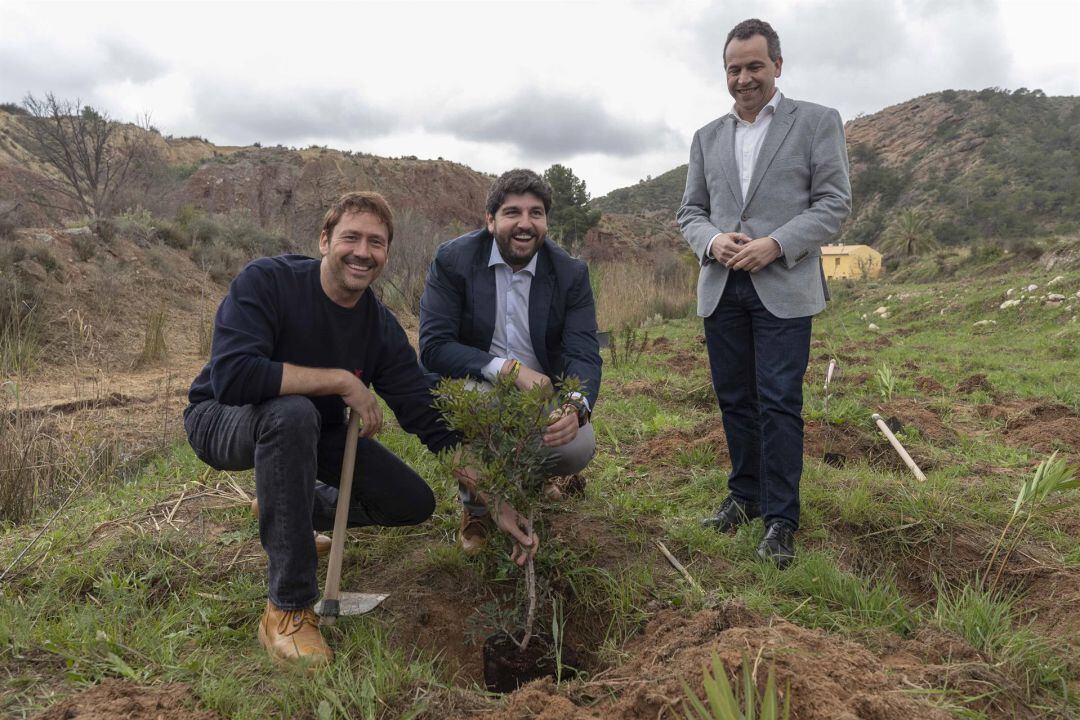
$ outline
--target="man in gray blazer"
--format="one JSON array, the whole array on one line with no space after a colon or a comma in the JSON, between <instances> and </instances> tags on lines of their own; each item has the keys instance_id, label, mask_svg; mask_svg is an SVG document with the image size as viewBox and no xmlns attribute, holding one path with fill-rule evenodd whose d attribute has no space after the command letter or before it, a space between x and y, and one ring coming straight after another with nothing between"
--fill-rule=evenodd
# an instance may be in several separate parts
<instances>
[{"instance_id":1,"label":"man in gray blazer","mask_svg":"<svg viewBox=\"0 0 1080 720\"><path fill-rule=\"evenodd\" d=\"M827 297L819 247L835 235L850 210L851 195L842 120L836 110L784 97L775 86L783 64L778 36L768 23L753 18L739 23L728 35L724 50L727 86L735 102L732 111L699 129L693 137L684 197L677 216L682 232L701 263L698 284L698 314L702 316L714 388L718 399L732 464L727 497L706 524L726 532L760 515L767 529L757 551L758 556L785 568L794 558L794 535L799 523L799 486L803 456L802 383L809 356L812 316L824 310Z\"/></svg>"}]
</instances>

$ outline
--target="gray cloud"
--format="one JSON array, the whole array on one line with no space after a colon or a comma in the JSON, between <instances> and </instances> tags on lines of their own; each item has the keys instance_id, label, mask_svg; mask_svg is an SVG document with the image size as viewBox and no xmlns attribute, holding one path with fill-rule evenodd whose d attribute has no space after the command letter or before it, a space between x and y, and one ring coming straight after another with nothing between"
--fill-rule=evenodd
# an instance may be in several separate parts
<instances>
[{"instance_id":1,"label":"gray cloud","mask_svg":"<svg viewBox=\"0 0 1080 720\"><path fill-rule=\"evenodd\" d=\"M168 72L168 63L142 48L134 46L119 38L104 36L85 48L76 48L58 43L42 42L37 38L31 42L6 42L0 45L0 66L5 70L0 76L0 97L9 101L21 100L28 92L40 95L50 91L60 98L91 100L97 89L112 83L128 81L139 84L155 80Z\"/></svg>"},{"instance_id":2,"label":"gray cloud","mask_svg":"<svg viewBox=\"0 0 1080 720\"><path fill-rule=\"evenodd\" d=\"M838 107L846 119L858 112L874 112L888 105L926 93L948 89L976 89L999 84L1010 75L1011 62L996 3L988 0L958 0L948 3L914 0L870 3L863 0L832 0L818 3L791 5L779 3L753 10L755 15L770 22L780 35L785 64L779 86L789 95ZM735 14L721 6L707 9L700 18L694 39L700 72L717 91L725 93L721 50L727 33L746 13Z\"/></svg>"},{"instance_id":3,"label":"gray cloud","mask_svg":"<svg viewBox=\"0 0 1080 720\"><path fill-rule=\"evenodd\" d=\"M434 129L446 131L459 138L480 142L501 142L510 144L526 155L540 159L556 158L588 153L596 153L613 156L630 156L681 140L675 131L659 121L641 121L637 118L617 116L606 111L597 99L567 95L534 93L446 116Z\"/></svg>"},{"instance_id":4,"label":"gray cloud","mask_svg":"<svg viewBox=\"0 0 1080 720\"><path fill-rule=\"evenodd\" d=\"M312 138L333 137L348 141L377 137L394 129L399 123L395 116L382 109L366 103L354 94L348 92L311 89L276 91L240 86L203 84L195 89L193 100L193 116L198 119L200 133L238 143L252 142L294 144L308 141Z\"/></svg>"}]
</instances>

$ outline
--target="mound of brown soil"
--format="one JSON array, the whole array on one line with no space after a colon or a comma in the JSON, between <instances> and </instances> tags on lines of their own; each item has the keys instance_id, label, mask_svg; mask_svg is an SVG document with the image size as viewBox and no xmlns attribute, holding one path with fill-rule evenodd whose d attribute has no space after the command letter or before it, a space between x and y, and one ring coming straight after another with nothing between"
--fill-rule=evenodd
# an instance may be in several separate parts
<instances>
[{"instance_id":1,"label":"mound of brown soil","mask_svg":"<svg viewBox=\"0 0 1080 720\"><path fill-rule=\"evenodd\" d=\"M632 458L636 464L659 465L670 464L679 449L689 450L704 446L712 448L716 454L717 462L723 464L728 463L726 438L720 417L716 416L699 424L690 430L677 430L660 433L636 448Z\"/></svg>"},{"instance_id":2,"label":"mound of brown soil","mask_svg":"<svg viewBox=\"0 0 1080 720\"><path fill-rule=\"evenodd\" d=\"M892 415L899 419L903 426L916 429L921 436L937 447L945 447L956 441L956 433L949 427L943 424L938 415L930 408L916 400L904 399L894 399L885 406L880 406L879 411L883 415Z\"/></svg>"},{"instance_id":3,"label":"mound of brown soil","mask_svg":"<svg viewBox=\"0 0 1080 720\"><path fill-rule=\"evenodd\" d=\"M934 378L927 376L917 376L914 381L916 389L925 394L935 394L945 392L944 386Z\"/></svg>"},{"instance_id":4,"label":"mound of brown soil","mask_svg":"<svg viewBox=\"0 0 1080 720\"><path fill-rule=\"evenodd\" d=\"M985 374L973 374L960 382L956 387L956 392L960 393L969 394L978 391L983 391L992 393L994 389Z\"/></svg>"},{"instance_id":5,"label":"mound of brown soil","mask_svg":"<svg viewBox=\"0 0 1080 720\"><path fill-rule=\"evenodd\" d=\"M583 685L561 690L549 682L534 683L512 694L503 710L485 717L495 720L559 719L564 720L636 720L679 717L686 712L682 686L684 681L702 697L702 671L716 654L729 674L729 679L736 676L745 655L757 666L756 677L759 689L764 685L768 667L774 666L779 687L789 689L793 720L874 718L880 720L938 719L948 716L908 694L902 681L885 673L882 660L861 646L816 630L809 630L780 619L761 619L738 605L685 616L672 611L658 614L643 634L627 648L629 661Z\"/></svg>"},{"instance_id":6,"label":"mound of brown soil","mask_svg":"<svg viewBox=\"0 0 1080 720\"><path fill-rule=\"evenodd\" d=\"M1005 434L1008 443L1016 446L1029 448L1040 453L1047 454L1063 445L1073 453L1080 453L1080 417L1075 414L1066 406L1053 403L1039 403L1015 417L1008 424Z\"/></svg>"},{"instance_id":7,"label":"mound of brown soil","mask_svg":"<svg viewBox=\"0 0 1080 720\"><path fill-rule=\"evenodd\" d=\"M223 717L215 712L190 709L193 704L193 696L188 684L168 684L150 687L144 687L117 680L107 680L68 699L55 704L36 716L35 720L218 720Z\"/></svg>"}]
</instances>

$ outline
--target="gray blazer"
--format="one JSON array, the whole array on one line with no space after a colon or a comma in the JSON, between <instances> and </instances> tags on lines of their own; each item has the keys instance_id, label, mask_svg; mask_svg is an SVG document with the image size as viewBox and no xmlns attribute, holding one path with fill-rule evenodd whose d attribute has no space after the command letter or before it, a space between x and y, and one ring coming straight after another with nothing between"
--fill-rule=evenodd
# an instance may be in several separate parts
<instances>
[{"instance_id":1,"label":"gray blazer","mask_svg":"<svg viewBox=\"0 0 1080 720\"><path fill-rule=\"evenodd\" d=\"M730 114L717 119L697 131L692 141L685 191L677 218L684 237L701 262L698 283L698 316L711 316L724 290L729 270L706 254L710 241L719 232L742 232L754 238L773 236L783 248L783 256L750 276L763 305L777 317L789 318L815 315L824 309L827 296L819 248L836 234L851 208L851 193L843 125L836 109L782 97L762 144L745 201L742 195L734 154L735 120Z\"/></svg>"}]
</instances>

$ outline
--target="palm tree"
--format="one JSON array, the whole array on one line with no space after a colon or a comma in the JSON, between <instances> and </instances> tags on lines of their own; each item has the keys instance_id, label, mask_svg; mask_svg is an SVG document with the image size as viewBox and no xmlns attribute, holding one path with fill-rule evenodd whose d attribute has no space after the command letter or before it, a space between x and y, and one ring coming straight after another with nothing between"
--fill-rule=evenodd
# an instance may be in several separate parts
<instances>
[{"instance_id":1,"label":"palm tree","mask_svg":"<svg viewBox=\"0 0 1080 720\"><path fill-rule=\"evenodd\" d=\"M887 253L900 255L906 257L916 257L937 249L940 245L929 225L929 218L923 211L915 209L905 209L895 218L882 235L881 249Z\"/></svg>"}]
</instances>

